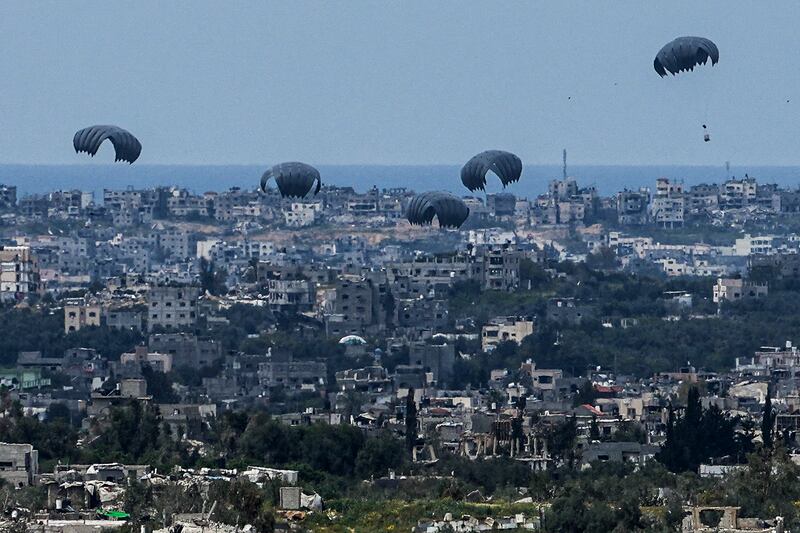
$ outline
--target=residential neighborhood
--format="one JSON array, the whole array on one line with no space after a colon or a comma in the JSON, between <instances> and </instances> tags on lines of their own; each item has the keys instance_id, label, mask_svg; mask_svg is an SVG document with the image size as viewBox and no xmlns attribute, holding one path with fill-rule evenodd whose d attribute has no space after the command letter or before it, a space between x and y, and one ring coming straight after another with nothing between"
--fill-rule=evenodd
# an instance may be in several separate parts
<instances>
[{"instance_id":1,"label":"residential neighborhood","mask_svg":"<svg viewBox=\"0 0 800 533\"><path fill-rule=\"evenodd\" d=\"M68 425L75 452L38 449L37 439L0 445L0 476L11 488L47 491L47 504L36 511L36 520L100 520L104 528L123 525L94 509L124 510L130 490L200 491L202 498L172 512L203 514L218 483L277 483L282 488L270 524L300 527L333 496L286 460L230 461L211 458L243 453L222 440L222 431L241 415L255 417L280 434L315 427L352 428L365 443L386 441L397 450L348 475L368 474L367 482L423 484L460 477L441 473L441 464L503 461L534 476L567 468L580 472L606 462L640 470L661 463L675 472L685 468L708 480L741 472L746 457L769 439L781 441L792 464L800 464L796 432L800 418L796 329L781 337L764 330L765 343L748 350L730 339L732 352L693 355L665 344L652 352L619 344L626 335L729 321L738 307L793 293L800 237L764 221L792 225L794 216L779 207L789 192L748 179L697 188L660 178L652 195L647 188L606 198L568 178L551 182L547 193L530 201L507 194L472 198L469 219L461 231L410 227L403 215L414 191L324 187L312 203L282 200L277 194L237 190L199 195L177 188L106 190L97 202L91 192L71 191L17 199L13 186L5 186L1 292L6 316L38 330L32 338L9 340L3 350L2 384L6 433L13 436L21 418ZM666 453L692 406L715 415L730 434L729 454L701 453L687 463ZM154 421L162 458L136 451L101 453L133 408L133 426ZM416 530L484 530L484 520L438 517ZM540 513L514 513L491 519L531 529L546 528ZM691 512L678 521L686 531L699 530ZM760 516L771 532L782 528L775 516ZM528 483L516 487L519 501L532 498ZM491 497L479 481L471 500ZM704 230L716 237L693 242L686 238ZM237 430L242 440L257 429L251 423ZM620 286L616 295L605 292L608 284ZM769 407L771 426L760 426Z\"/></svg>"},{"instance_id":2,"label":"residential neighborhood","mask_svg":"<svg viewBox=\"0 0 800 533\"><path fill-rule=\"evenodd\" d=\"M359 1L5 0L0 10L0 533L483 533L800 533L800 161L797 148L800 77L793 52L800 44L800 2L640 2L464 0Z\"/></svg>"}]
</instances>

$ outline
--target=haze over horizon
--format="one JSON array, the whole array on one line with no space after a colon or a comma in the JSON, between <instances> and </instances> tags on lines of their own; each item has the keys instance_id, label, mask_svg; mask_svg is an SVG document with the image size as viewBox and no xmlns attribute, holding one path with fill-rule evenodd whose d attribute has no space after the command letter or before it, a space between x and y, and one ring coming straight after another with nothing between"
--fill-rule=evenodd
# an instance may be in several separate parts
<instances>
[{"instance_id":1,"label":"haze over horizon","mask_svg":"<svg viewBox=\"0 0 800 533\"><path fill-rule=\"evenodd\" d=\"M792 53L800 43L793 26L800 13L799 3L743 4L720 1L659 4L571 2L405 2L396 4L363 2L220 3L205 1L166 3L148 0L134 4L29 2L0 4L0 45L4 51L0 84L0 162L30 164L99 164L113 162L113 149L105 145L94 160L74 154L71 142L75 130L94 123L115 123L135 133L145 146L137 164L244 165L296 160L325 165L400 165L461 164L476 152L490 148L510 149L531 165L558 165L565 146L574 165L723 165L796 165L800 77ZM663 44L680 35L702 35L715 40L722 54L718 66L703 66L686 75L662 79L652 70L653 57ZM712 141L702 142L703 124L708 123Z\"/></svg>"}]
</instances>

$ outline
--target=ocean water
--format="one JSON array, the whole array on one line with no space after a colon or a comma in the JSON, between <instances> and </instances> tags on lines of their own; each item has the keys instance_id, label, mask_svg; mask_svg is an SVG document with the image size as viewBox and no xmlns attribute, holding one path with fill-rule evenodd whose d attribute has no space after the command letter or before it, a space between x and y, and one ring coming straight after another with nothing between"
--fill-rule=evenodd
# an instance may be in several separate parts
<instances>
[{"instance_id":1,"label":"ocean water","mask_svg":"<svg viewBox=\"0 0 800 533\"><path fill-rule=\"evenodd\" d=\"M257 187L265 166L249 165L190 166L186 165L103 165L99 164L77 165L6 165L0 165L0 183L16 185L20 196L62 189L90 190L100 194L104 188L145 188L160 185L176 185L200 193L207 191L222 191L234 186L248 189ZM742 177L747 174L758 179L760 183L776 183L782 186L796 188L800 183L800 167L772 167L768 166L731 167L729 174L724 167L680 166L607 166L575 165L569 167L568 174L576 178L581 186L595 185L602 195L611 195L624 188L653 187L656 179L662 177L682 180L688 185L723 181L729 176ZM404 187L418 191L433 190L445 190L459 194L469 193L460 182L460 167L452 165L398 166L352 165L338 166L319 165L323 183L353 187L358 191L364 191L374 186L381 188ZM520 197L533 197L544 192L549 181L562 175L559 166L531 165L525 167L521 181L511 185L506 190ZM487 189L489 193L502 191L499 180L490 175Z\"/></svg>"}]
</instances>

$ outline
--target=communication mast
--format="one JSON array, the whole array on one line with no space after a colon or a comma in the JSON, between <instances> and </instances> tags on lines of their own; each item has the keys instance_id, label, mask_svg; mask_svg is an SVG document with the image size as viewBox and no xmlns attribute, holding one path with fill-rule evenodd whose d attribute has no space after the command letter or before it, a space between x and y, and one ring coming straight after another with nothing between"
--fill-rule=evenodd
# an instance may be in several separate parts
<instances>
[{"instance_id":1,"label":"communication mast","mask_svg":"<svg viewBox=\"0 0 800 533\"><path fill-rule=\"evenodd\" d=\"M567 153L566 149L563 149L562 156L562 176L565 181L567 177Z\"/></svg>"}]
</instances>

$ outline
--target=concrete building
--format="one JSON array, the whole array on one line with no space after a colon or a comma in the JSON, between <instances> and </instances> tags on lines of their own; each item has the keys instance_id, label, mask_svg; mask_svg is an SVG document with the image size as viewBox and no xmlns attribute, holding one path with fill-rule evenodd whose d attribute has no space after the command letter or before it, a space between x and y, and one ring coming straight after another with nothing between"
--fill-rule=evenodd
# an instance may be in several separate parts
<instances>
[{"instance_id":1,"label":"concrete building","mask_svg":"<svg viewBox=\"0 0 800 533\"><path fill-rule=\"evenodd\" d=\"M800 278L800 254L796 253L776 253L769 255L753 255L748 257L747 262L747 268L750 273L755 271L762 270L773 273L779 278Z\"/></svg>"},{"instance_id":2,"label":"concrete building","mask_svg":"<svg viewBox=\"0 0 800 533\"><path fill-rule=\"evenodd\" d=\"M797 346L794 346L791 341L787 341L784 347L769 347L765 346L756 351L750 363L764 366L769 369L789 369L800 368L800 351ZM739 365L741 358L737 358L737 368Z\"/></svg>"},{"instance_id":3,"label":"concrete building","mask_svg":"<svg viewBox=\"0 0 800 533\"><path fill-rule=\"evenodd\" d=\"M554 322L562 322L572 324L580 324L584 319L591 318L594 314L594 308L573 298L550 298L547 303L547 320Z\"/></svg>"},{"instance_id":4,"label":"concrete building","mask_svg":"<svg viewBox=\"0 0 800 533\"><path fill-rule=\"evenodd\" d=\"M165 373L171 372L173 367L173 358L171 354L155 352L150 352L146 346L136 346L134 351L120 354L120 363L123 365L137 365L141 366L148 365L153 369Z\"/></svg>"},{"instance_id":5,"label":"concrete building","mask_svg":"<svg viewBox=\"0 0 800 533\"><path fill-rule=\"evenodd\" d=\"M84 327L101 326L102 306L98 303L94 302L90 303L83 300L72 300L66 302L64 306L64 327L66 333L78 331Z\"/></svg>"},{"instance_id":6,"label":"concrete building","mask_svg":"<svg viewBox=\"0 0 800 533\"><path fill-rule=\"evenodd\" d=\"M510 316L508 317L497 317L490 320L487 324L482 327L481 338L481 344L483 351L488 351L492 349L502 342L509 341L520 344L525 337L532 334L534 329L534 321L529 317L518 317Z\"/></svg>"},{"instance_id":7,"label":"concrete building","mask_svg":"<svg viewBox=\"0 0 800 533\"><path fill-rule=\"evenodd\" d=\"M743 298L760 298L768 295L768 286L766 282L761 283L749 281L739 278L718 278L716 283L713 288L713 302L718 303L725 301L737 301Z\"/></svg>"},{"instance_id":8,"label":"concrete building","mask_svg":"<svg viewBox=\"0 0 800 533\"><path fill-rule=\"evenodd\" d=\"M447 301L443 299L428 298L422 297L407 299L396 299L395 304L396 319L395 323L398 327L405 328L423 327L435 331L444 329L448 325L449 313Z\"/></svg>"},{"instance_id":9,"label":"concrete building","mask_svg":"<svg viewBox=\"0 0 800 533\"><path fill-rule=\"evenodd\" d=\"M576 179L571 177L568 177L561 180L556 179L549 182L548 187L548 193L550 197L559 200L567 200L578 194L578 187Z\"/></svg>"},{"instance_id":10,"label":"concrete building","mask_svg":"<svg viewBox=\"0 0 800 533\"><path fill-rule=\"evenodd\" d=\"M563 371L559 369L540 369L536 368L536 364L530 360L528 360L520 366L520 374L529 376L534 390L545 391L555 391L557 381L563 379Z\"/></svg>"},{"instance_id":11,"label":"concrete building","mask_svg":"<svg viewBox=\"0 0 800 533\"><path fill-rule=\"evenodd\" d=\"M679 182L672 181L666 178L659 178L656 182L656 189L655 194L651 201L649 209L650 213L650 220L666 228L682 227L684 222L685 202L683 184Z\"/></svg>"},{"instance_id":12,"label":"concrete building","mask_svg":"<svg viewBox=\"0 0 800 533\"><path fill-rule=\"evenodd\" d=\"M17 187L8 185L0 184L0 209L9 209L15 207L17 203Z\"/></svg>"},{"instance_id":13,"label":"concrete building","mask_svg":"<svg viewBox=\"0 0 800 533\"><path fill-rule=\"evenodd\" d=\"M698 213L703 210L711 210L716 209L719 205L720 187L715 184L704 184L694 185L690 187L687 200L687 207L693 212Z\"/></svg>"},{"instance_id":14,"label":"concrete building","mask_svg":"<svg viewBox=\"0 0 800 533\"><path fill-rule=\"evenodd\" d=\"M312 308L314 299L313 285L309 280L303 279L273 279L268 281L268 299L270 307L277 310L286 311L294 310L299 311L307 311Z\"/></svg>"},{"instance_id":15,"label":"concrete building","mask_svg":"<svg viewBox=\"0 0 800 533\"><path fill-rule=\"evenodd\" d=\"M169 215L175 217L198 217L202 218L209 217L213 202L203 197L193 195L185 189L173 189L170 196L166 199L166 205Z\"/></svg>"},{"instance_id":16,"label":"concrete building","mask_svg":"<svg viewBox=\"0 0 800 533\"><path fill-rule=\"evenodd\" d=\"M643 225L647 223L648 217L648 206L650 202L650 193L648 189L644 188L637 191L631 191L625 190L618 193L617 198L617 216L619 224L628 225Z\"/></svg>"},{"instance_id":17,"label":"concrete building","mask_svg":"<svg viewBox=\"0 0 800 533\"><path fill-rule=\"evenodd\" d=\"M55 241L57 249L57 265L62 273L78 274L83 273L88 271L90 262L92 261L94 253L94 244L90 245L88 239L80 237L58 237Z\"/></svg>"},{"instance_id":18,"label":"concrete building","mask_svg":"<svg viewBox=\"0 0 800 533\"><path fill-rule=\"evenodd\" d=\"M222 358L222 350L220 345L212 339L199 339L196 335L183 332L173 333L153 334L149 336L148 345L150 351L168 354L172 357L172 363L175 368L189 367L198 369L212 364Z\"/></svg>"},{"instance_id":19,"label":"concrete building","mask_svg":"<svg viewBox=\"0 0 800 533\"><path fill-rule=\"evenodd\" d=\"M683 196L657 196L652 199L650 207L651 219L653 222L666 228L682 227L684 222L684 214L685 204Z\"/></svg>"},{"instance_id":20,"label":"concrete building","mask_svg":"<svg viewBox=\"0 0 800 533\"><path fill-rule=\"evenodd\" d=\"M758 185L754 178L745 177L744 179L732 179L725 182L721 188L720 197L720 207L726 209L740 209L756 203Z\"/></svg>"},{"instance_id":21,"label":"concrete building","mask_svg":"<svg viewBox=\"0 0 800 533\"><path fill-rule=\"evenodd\" d=\"M339 337L348 334L364 335L376 333L387 325L387 310L384 304L387 291L387 285L376 274L375 279L358 276L341 276L335 282L333 290L327 292L328 296L323 303L324 308L322 312L328 335Z\"/></svg>"},{"instance_id":22,"label":"concrete building","mask_svg":"<svg viewBox=\"0 0 800 533\"><path fill-rule=\"evenodd\" d=\"M432 373L434 381L441 387L451 382L453 375L453 369L455 361L455 349L453 344L434 345L421 342L416 342L409 345L409 365L420 367L426 372Z\"/></svg>"},{"instance_id":23,"label":"concrete building","mask_svg":"<svg viewBox=\"0 0 800 533\"><path fill-rule=\"evenodd\" d=\"M325 386L327 371L327 367L325 361L298 361L289 356L276 356L270 358L266 361L258 364L258 376L260 385L265 389L280 387L288 391L315 391Z\"/></svg>"},{"instance_id":24,"label":"concrete building","mask_svg":"<svg viewBox=\"0 0 800 533\"><path fill-rule=\"evenodd\" d=\"M449 288L453 283L473 279L473 260L469 255L462 253L448 253L432 255L420 255L409 261L386 264L386 270L389 283L394 287L399 287L401 292L414 293L413 287L422 287L427 293L428 289Z\"/></svg>"},{"instance_id":25,"label":"concrete building","mask_svg":"<svg viewBox=\"0 0 800 533\"><path fill-rule=\"evenodd\" d=\"M333 302L333 314L341 314L349 321L359 323L362 327L372 325L374 318L374 303L375 291L371 280L360 278L348 277L338 278L335 284L335 298Z\"/></svg>"},{"instance_id":26,"label":"concrete building","mask_svg":"<svg viewBox=\"0 0 800 533\"><path fill-rule=\"evenodd\" d=\"M477 267L475 271L479 276L483 290L489 290L512 291L518 288L520 279L519 268L522 253L508 246L498 247L479 247L474 250L475 263Z\"/></svg>"},{"instance_id":27,"label":"concrete building","mask_svg":"<svg viewBox=\"0 0 800 533\"><path fill-rule=\"evenodd\" d=\"M778 213L800 213L800 191L780 191L773 194L772 202L773 210Z\"/></svg>"},{"instance_id":28,"label":"concrete building","mask_svg":"<svg viewBox=\"0 0 800 533\"><path fill-rule=\"evenodd\" d=\"M0 251L0 300L7 301L21 300L31 294L37 294L41 291L38 263L29 246L1 246Z\"/></svg>"},{"instance_id":29,"label":"concrete building","mask_svg":"<svg viewBox=\"0 0 800 533\"><path fill-rule=\"evenodd\" d=\"M291 204L290 210L284 211L285 222L289 227L300 227L309 226L314 224L318 215L321 211L321 203L309 203L295 202Z\"/></svg>"},{"instance_id":30,"label":"concrete building","mask_svg":"<svg viewBox=\"0 0 800 533\"><path fill-rule=\"evenodd\" d=\"M660 448L654 445L642 444L635 442L597 442L589 445L583 451L582 461L584 465L588 465L594 462L621 462L634 463L641 466L654 457Z\"/></svg>"},{"instance_id":31,"label":"concrete building","mask_svg":"<svg viewBox=\"0 0 800 533\"><path fill-rule=\"evenodd\" d=\"M158 327L169 329L176 329L189 328L195 326L197 321L197 302L200 295L200 288L191 286L152 286L148 291L147 295L148 315L147 320L148 332Z\"/></svg>"},{"instance_id":32,"label":"concrete building","mask_svg":"<svg viewBox=\"0 0 800 533\"><path fill-rule=\"evenodd\" d=\"M38 458L38 450L34 449L31 444L18 444L0 443L0 478L11 485L16 488L33 485L37 482L39 473Z\"/></svg>"},{"instance_id":33,"label":"concrete building","mask_svg":"<svg viewBox=\"0 0 800 533\"><path fill-rule=\"evenodd\" d=\"M114 329L142 330L144 326L144 322L146 306L140 305L130 305L126 306L114 305L109 305L104 312L105 321L107 326Z\"/></svg>"},{"instance_id":34,"label":"concrete building","mask_svg":"<svg viewBox=\"0 0 800 533\"><path fill-rule=\"evenodd\" d=\"M152 399L147 394L147 384L146 380L137 378L122 378L113 391L96 391L91 394L91 400L87 407L87 414L90 416L100 416L107 415L113 406L124 405L132 401L148 402Z\"/></svg>"},{"instance_id":35,"label":"concrete building","mask_svg":"<svg viewBox=\"0 0 800 533\"><path fill-rule=\"evenodd\" d=\"M164 256L173 258L179 260L183 260L195 255L195 251L196 243L186 231L175 229L163 229L150 235L153 247L159 249Z\"/></svg>"},{"instance_id":36,"label":"concrete building","mask_svg":"<svg viewBox=\"0 0 800 533\"><path fill-rule=\"evenodd\" d=\"M314 284L304 273L302 269L296 266L288 266L274 265L263 261L258 263L257 274L257 282L267 289L268 301L271 308L281 311L295 312L311 311L315 302L315 289Z\"/></svg>"},{"instance_id":37,"label":"concrete building","mask_svg":"<svg viewBox=\"0 0 800 533\"><path fill-rule=\"evenodd\" d=\"M762 255L769 255L773 253L773 243L774 237L770 235L758 236L752 236L749 234L745 234L744 237L735 239L733 254L739 256Z\"/></svg>"},{"instance_id":38,"label":"concrete building","mask_svg":"<svg viewBox=\"0 0 800 533\"><path fill-rule=\"evenodd\" d=\"M177 441L186 438L190 425L198 426L206 422L210 419L216 418L217 412L217 405L213 404L159 404L158 408L163 420L169 427L172 438Z\"/></svg>"},{"instance_id":39,"label":"concrete building","mask_svg":"<svg viewBox=\"0 0 800 533\"><path fill-rule=\"evenodd\" d=\"M498 193L496 194L488 194L486 198L487 202L487 207L492 215L496 217L513 217L516 205L516 199L514 195L509 193Z\"/></svg>"},{"instance_id":40,"label":"concrete building","mask_svg":"<svg viewBox=\"0 0 800 533\"><path fill-rule=\"evenodd\" d=\"M684 191L682 182L678 181L674 181L663 177L656 180L656 196L661 196L682 195Z\"/></svg>"},{"instance_id":41,"label":"concrete building","mask_svg":"<svg viewBox=\"0 0 800 533\"><path fill-rule=\"evenodd\" d=\"M585 219L586 208L583 202L579 198L571 200L559 202L556 204L557 210L557 222L561 224L567 224L572 223L581 222Z\"/></svg>"}]
</instances>

